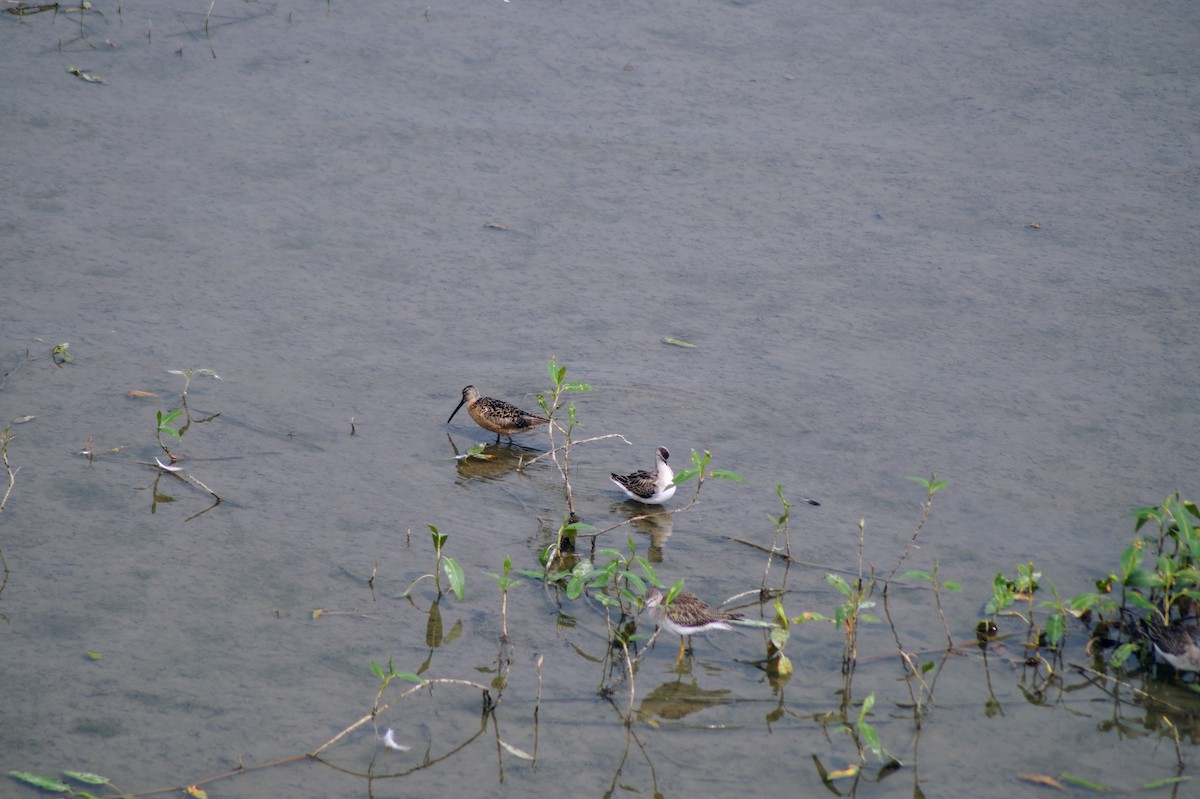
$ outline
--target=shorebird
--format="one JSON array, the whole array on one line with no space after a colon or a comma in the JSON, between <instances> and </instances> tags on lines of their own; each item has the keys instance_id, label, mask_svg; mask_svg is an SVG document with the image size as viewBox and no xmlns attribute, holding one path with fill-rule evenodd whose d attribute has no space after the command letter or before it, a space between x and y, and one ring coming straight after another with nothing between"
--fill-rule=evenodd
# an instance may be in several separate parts
<instances>
[{"instance_id":1,"label":"shorebird","mask_svg":"<svg viewBox=\"0 0 1200 799\"><path fill-rule=\"evenodd\" d=\"M685 636L689 637L694 634L714 630L730 630L734 629L726 622L742 618L742 614L730 613L710 606L694 595L685 591L680 591L668 605L663 605L664 595L658 588L651 588L644 597L643 608L650 610L659 626L672 633L679 635L681 640L677 664L682 661L685 647Z\"/></svg>"},{"instance_id":2,"label":"shorebird","mask_svg":"<svg viewBox=\"0 0 1200 799\"><path fill-rule=\"evenodd\" d=\"M496 442L499 443L501 434L506 436L511 444L513 434L523 433L542 425L549 423L549 419L526 412L508 402L481 396L475 386L469 385L462 390L462 399L448 419L447 424L454 418L460 408L465 404L469 414L479 426L497 435Z\"/></svg>"},{"instance_id":3,"label":"shorebird","mask_svg":"<svg viewBox=\"0 0 1200 799\"><path fill-rule=\"evenodd\" d=\"M1179 672L1200 672L1200 626L1180 622L1165 626L1153 621L1145 621L1142 626L1156 654Z\"/></svg>"},{"instance_id":4,"label":"shorebird","mask_svg":"<svg viewBox=\"0 0 1200 799\"><path fill-rule=\"evenodd\" d=\"M673 483L674 473L668 464L669 452L666 448L659 446L656 452L656 471L652 473L644 470L639 470L628 475L611 474L611 481L625 493L629 499L646 504L663 504L673 496L677 486Z\"/></svg>"}]
</instances>

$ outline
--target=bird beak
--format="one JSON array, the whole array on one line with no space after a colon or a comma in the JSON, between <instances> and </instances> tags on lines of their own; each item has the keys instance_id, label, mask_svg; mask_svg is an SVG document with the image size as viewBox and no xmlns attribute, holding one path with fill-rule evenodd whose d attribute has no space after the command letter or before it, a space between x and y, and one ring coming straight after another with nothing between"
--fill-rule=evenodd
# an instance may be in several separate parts
<instances>
[{"instance_id":1,"label":"bird beak","mask_svg":"<svg viewBox=\"0 0 1200 799\"><path fill-rule=\"evenodd\" d=\"M456 407L446 422L449 423L453 418L466 401L465 396Z\"/></svg>"}]
</instances>

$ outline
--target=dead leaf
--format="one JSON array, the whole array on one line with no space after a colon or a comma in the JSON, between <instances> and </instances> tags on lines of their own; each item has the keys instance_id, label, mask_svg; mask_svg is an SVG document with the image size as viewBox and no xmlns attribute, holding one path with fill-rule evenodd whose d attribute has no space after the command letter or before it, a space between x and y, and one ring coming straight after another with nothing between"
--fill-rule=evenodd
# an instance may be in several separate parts
<instances>
[{"instance_id":1,"label":"dead leaf","mask_svg":"<svg viewBox=\"0 0 1200 799\"><path fill-rule=\"evenodd\" d=\"M499 744L507 751L511 754L519 758L532 761L534 759L533 756L509 744L501 739L497 739Z\"/></svg>"},{"instance_id":2,"label":"dead leaf","mask_svg":"<svg viewBox=\"0 0 1200 799\"><path fill-rule=\"evenodd\" d=\"M139 398L143 398L158 397L159 395L151 392L140 390L131 390L127 392L128 397Z\"/></svg>"},{"instance_id":3,"label":"dead leaf","mask_svg":"<svg viewBox=\"0 0 1200 799\"><path fill-rule=\"evenodd\" d=\"M1017 773L1020 779L1060 790L1066 790L1061 781L1054 777L1048 775L1044 775L1027 773Z\"/></svg>"}]
</instances>

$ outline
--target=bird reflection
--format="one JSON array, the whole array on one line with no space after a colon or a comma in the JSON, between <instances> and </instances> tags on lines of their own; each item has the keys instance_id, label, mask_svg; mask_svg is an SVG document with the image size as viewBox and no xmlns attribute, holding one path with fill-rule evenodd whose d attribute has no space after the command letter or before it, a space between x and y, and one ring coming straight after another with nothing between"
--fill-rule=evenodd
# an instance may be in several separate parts
<instances>
[{"instance_id":1,"label":"bird reflection","mask_svg":"<svg viewBox=\"0 0 1200 799\"><path fill-rule=\"evenodd\" d=\"M670 514L653 515L632 521L632 526L638 532L646 535L650 538L646 557L652 563L661 563L666 542L672 534L674 515Z\"/></svg>"},{"instance_id":2,"label":"bird reflection","mask_svg":"<svg viewBox=\"0 0 1200 799\"><path fill-rule=\"evenodd\" d=\"M656 718L667 720L678 720L713 706L727 703L724 698L732 692L728 689L708 690L701 689L693 678L690 683L685 683L681 680L665 683L656 688L643 698L637 712L640 721L650 721Z\"/></svg>"},{"instance_id":3,"label":"bird reflection","mask_svg":"<svg viewBox=\"0 0 1200 799\"><path fill-rule=\"evenodd\" d=\"M497 480L509 472L517 469L522 464L522 450L508 445L492 443L474 445L464 452L460 452L452 437L447 434L456 460L456 471L461 478L472 479Z\"/></svg>"}]
</instances>

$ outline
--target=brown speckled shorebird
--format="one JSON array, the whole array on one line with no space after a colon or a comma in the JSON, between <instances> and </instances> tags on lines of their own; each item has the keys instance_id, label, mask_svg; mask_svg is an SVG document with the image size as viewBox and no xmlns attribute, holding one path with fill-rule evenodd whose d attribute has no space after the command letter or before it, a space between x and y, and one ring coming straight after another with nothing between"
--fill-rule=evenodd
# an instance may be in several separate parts
<instances>
[{"instance_id":1,"label":"brown speckled shorebird","mask_svg":"<svg viewBox=\"0 0 1200 799\"><path fill-rule=\"evenodd\" d=\"M499 443L501 434L506 436L511 444L513 434L522 433L549 423L549 419L526 412L507 402L480 395L477 389L472 385L467 385L462 392L462 399L448 419L447 424L451 421L458 411L465 404L469 414L479 426L497 435L496 442Z\"/></svg>"},{"instance_id":2,"label":"brown speckled shorebird","mask_svg":"<svg viewBox=\"0 0 1200 799\"><path fill-rule=\"evenodd\" d=\"M734 629L726 622L743 618L741 614L730 613L710 606L694 595L685 591L680 591L668 605L663 605L664 595L658 588L652 588L645 594L643 608L650 609L658 624L670 632L679 635L681 640L677 664L682 661L685 647L685 636L689 637L694 634L714 630L730 630Z\"/></svg>"},{"instance_id":3,"label":"brown speckled shorebird","mask_svg":"<svg viewBox=\"0 0 1200 799\"><path fill-rule=\"evenodd\" d=\"M1180 672L1200 672L1200 626L1178 622L1166 626L1153 622L1144 622L1143 628L1157 655Z\"/></svg>"},{"instance_id":4,"label":"brown speckled shorebird","mask_svg":"<svg viewBox=\"0 0 1200 799\"><path fill-rule=\"evenodd\" d=\"M640 470L628 475L611 474L611 481L625 493L629 499L646 504L663 504L673 496L677 486L673 483L674 472L667 464L670 452L664 447L659 446L656 452L656 469L654 473Z\"/></svg>"}]
</instances>

